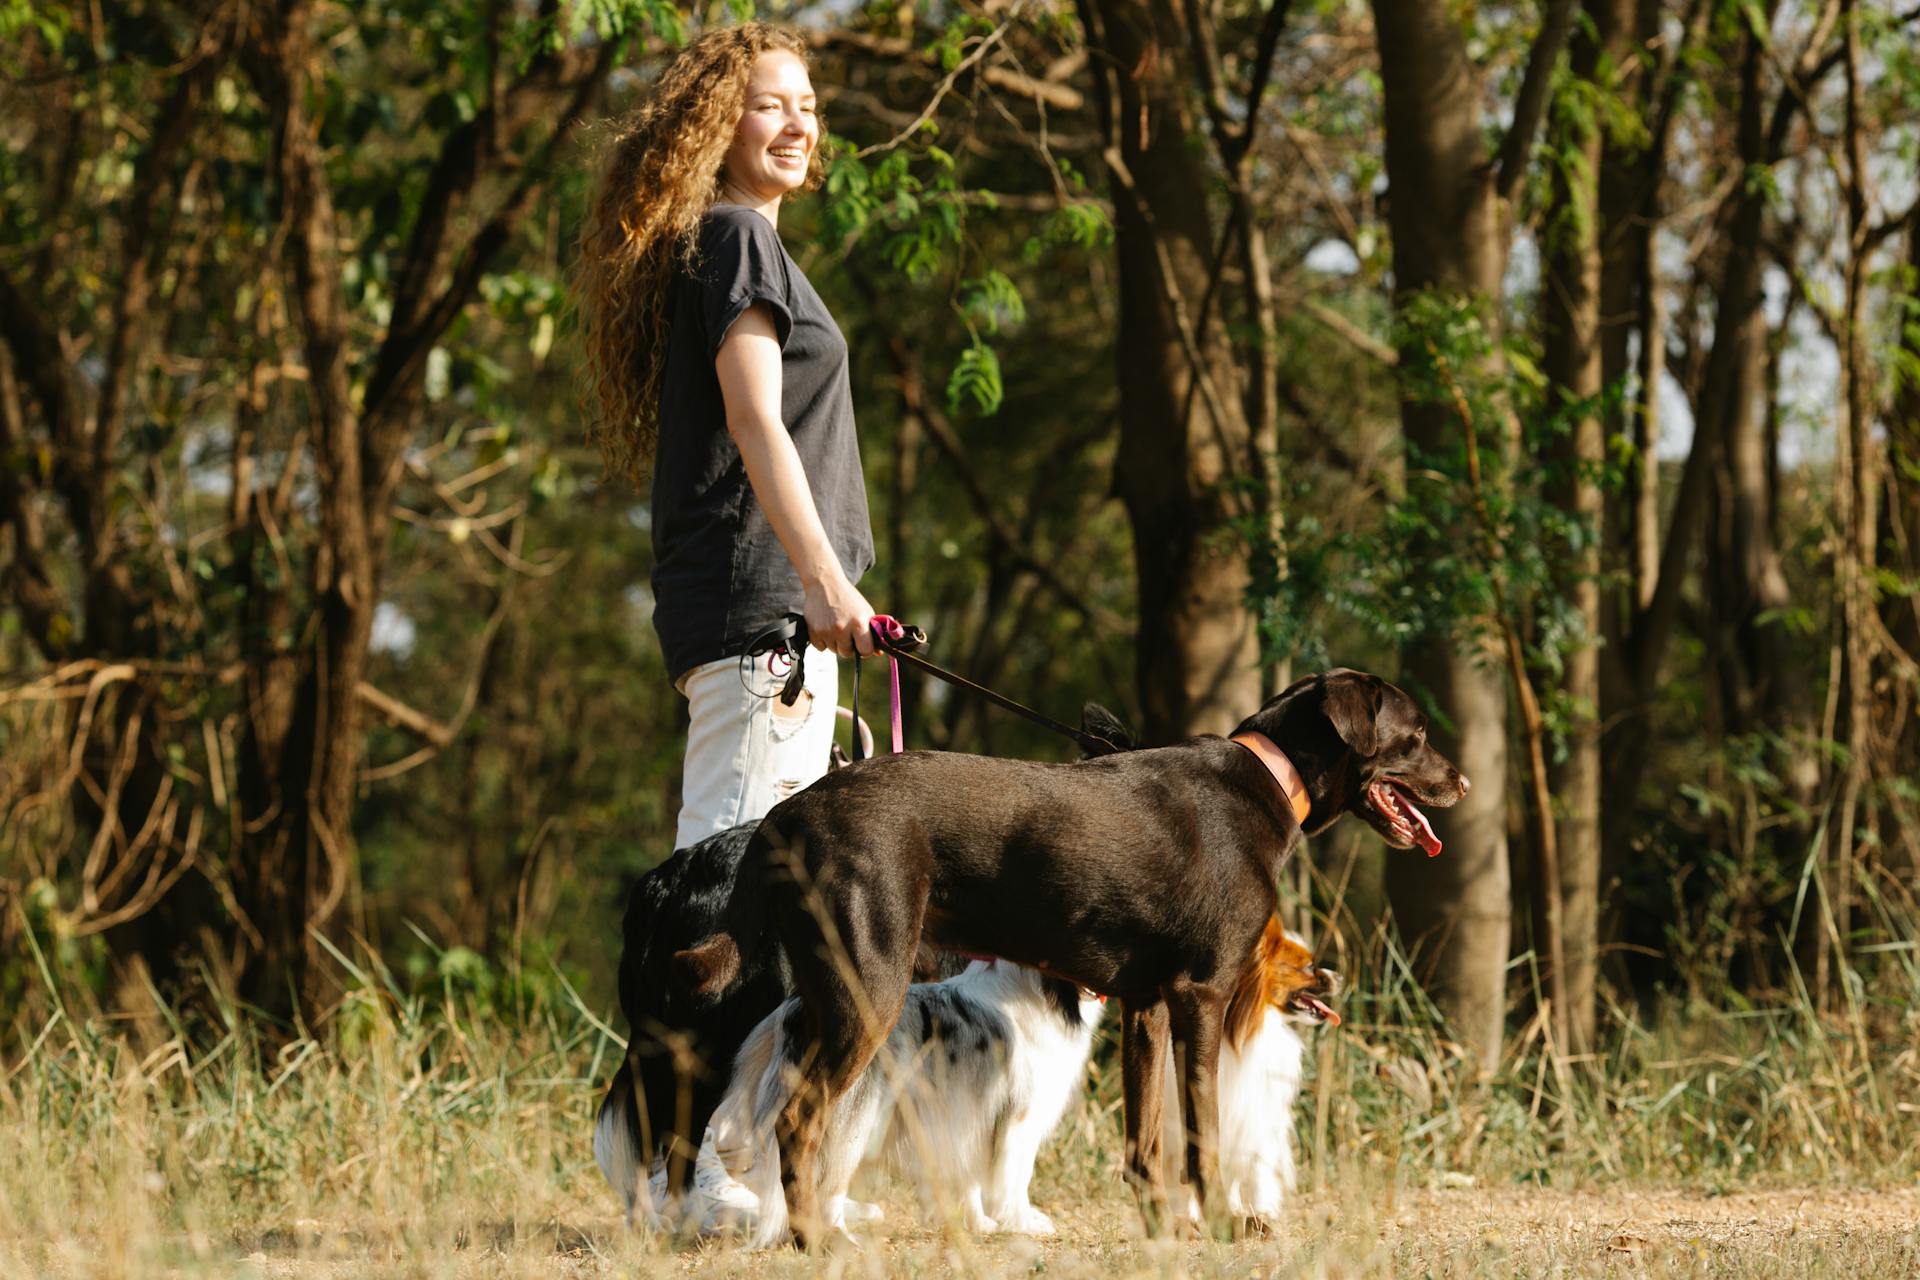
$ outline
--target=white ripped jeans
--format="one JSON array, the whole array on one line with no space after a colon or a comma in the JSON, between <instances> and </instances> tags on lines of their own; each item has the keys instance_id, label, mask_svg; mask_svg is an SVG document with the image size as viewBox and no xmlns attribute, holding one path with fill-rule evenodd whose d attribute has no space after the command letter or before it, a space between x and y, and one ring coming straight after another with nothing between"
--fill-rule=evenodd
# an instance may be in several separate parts
<instances>
[{"instance_id":1,"label":"white ripped jeans","mask_svg":"<svg viewBox=\"0 0 1920 1280\"><path fill-rule=\"evenodd\" d=\"M728 658L694 667L675 686L689 701L690 723L675 847L680 850L708 836L764 815L772 806L826 774L834 729L837 694L837 660L831 652L810 649L806 654L804 688L791 708L777 697L786 677L770 673L764 655L744 675L740 658Z\"/></svg>"}]
</instances>

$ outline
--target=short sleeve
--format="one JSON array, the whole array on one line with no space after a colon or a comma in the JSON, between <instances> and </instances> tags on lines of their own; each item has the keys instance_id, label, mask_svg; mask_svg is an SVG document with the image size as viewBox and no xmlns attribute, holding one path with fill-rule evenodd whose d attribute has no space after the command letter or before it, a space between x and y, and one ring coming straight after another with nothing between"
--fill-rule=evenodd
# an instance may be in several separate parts
<instances>
[{"instance_id":1,"label":"short sleeve","mask_svg":"<svg viewBox=\"0 0 1920 1280\"><path fill-rule=\"evenodd\" d=\"M752 210L731 208L710 213L701 234L701 258L694 273L709 360L716 358L725 336L738 318L755 303L766 303L772 313L780 346L785 349L793 324L786 256L774 226Z\"/></svg>"}]
</instances>

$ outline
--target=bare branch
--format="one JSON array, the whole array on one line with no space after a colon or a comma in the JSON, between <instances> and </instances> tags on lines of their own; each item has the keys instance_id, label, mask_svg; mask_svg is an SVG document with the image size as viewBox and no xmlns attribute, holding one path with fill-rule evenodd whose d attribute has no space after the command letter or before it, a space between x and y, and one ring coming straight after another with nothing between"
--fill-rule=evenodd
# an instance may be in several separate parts
<instances>
[{"instance_id":1,"label":"bare branch","mask_svg":"<svg viewBox=\"0 0 1920 1280\"><path fill-rule=\"evenodd\" d=\"M1399 362L1399 353L1390 345L1374 337L1347 317L1316 299L1304 298L1298 303L1309 316L1363 353L1388 367L1395 367Z\"/></svg>"},{"instance_id":2,"label":"bare branch","mask_svg":"<svg viewBox=\"0 0 1920 1280\"><path fill-rule=\"evenodd\" d=\"M121 278L105 348L105 365L92 439L93 471L96 483L103 483L121 436L133 367L150 322L149 305L150 280L163 257L167 236L156 233L156 224L166 225L190 188L186 180L173 184L173 200L164 212L159 205L176 158L187 146L206 94L226 60L233 28L221 16L201 32L200 47L214 46L207 56L195 57L176 79L149 132L151 141L138 162L121 235Z\"/></svg>"},{"instance_id":3,"label":"bare branch","mask_svg":"<svg viewBox=\"0 0 1920 1280\"><path fill-rule=\"evenodd\" d=\"M356 689L360 700L393 726L407 731L439 748L444 748L452 742L455 731L424 713L383 692L369 682L362 680Z\"/></svg>"},{"instance_id":4,"label":"bare branch","mask_svg":"<svg viewBox=\"0 0 1920 1280\"><path fill-rule=\"evenodd\" d=\"M1064 81L1083 64L1081 58L1066 58L1049 67L1045 76L1035 77L1008 68L992 65L979 69L980 78L995 88L1064 110L1079 110L1084 104L1082 94ZM839 29L822 29L806 31L807 40L816 48L838 45L854 48L882 57L931 65L931 58L905 38L876 36L868 33Z\"/></svg>"},{"instance_id":5,"label":"bare branch","mask_svg":"<svg viewBox=\"0 0 1920 1280\"><path fill-rule=\"evenodd\" d=\"M493 214L465 246L447 284L432 300L416 307L414 322L404 326L396 322L381 345L363 400L366 428L364 473L373 483L367 498L369 511L383 511L399 478L400 432L406 423L399 410L422 375L430 349L466 306L493 258L511 237L541 184L548 179L555 154L584 115L598 85L611 68L617 47L610 42L603 44L590 70L574 83L572 96L559 113L552 131L536 153L521 162L518 181Z\"/></svg>"},{"instance_id":6,"label":"bare branch","mask_svg":"<svg viewBox=\"0 0 1920 1280\"><path fill-rule=\"evenodd\" d=\"M1230 165L1238 166L1250 149L1255 136L1259 110L1270 80L1278 42L1290 13L1292 0L1273 0L1263 21L1256 49L1254 67L1247 97L1245 124L1234 143L1228 158Z\"/></svg>"},{"instance_id":7,"label":"bare branch","mask_svg":"<svg viewBox=\"0 0 1920 1280\"><path fill-rule=\"evenodd\" d=\"M1189 0L1182 7L1186 16L1190 51L1200 80L1201 100L1206 110L1216 146L1224 157L1238 135L1225 94L1218 44L1213 31L1207 0ZM1244 127L1249 131L1253 125L1250 115Z\"/></svg>"},{"instance_id":8,"label":"bare branch","mask_svg":"<svg viewBox=\"0 0 1920 1280\"><path fill-rule=\"evenodd\" d=\"M879 152L893 150L915 134L934 114L959 77L976 64L1004 37L1013 21L1009 18L980 40L969 54L963 59L940 81L927 105L916 118L887 142L868 146L854 153L857 159Z\"/></svg>"},{"instance_id":9,"label":"bare branch","mask_svg":"<svg viewBox=\"0 0 1920 1280\"><path fill-rule=\"evenodd\" d=\"M904 340L895 336L887 344L906 395L925 424L930 438L946 460L966 493L997 551L1015 568L1033 574L1066 606L1103 630L1123 634L1129 624L1086 599L1062 579L1052 565L1042 562L1030 552L1031 540L1018 535L1000 516L991 495L976 471L951 423L922 392L919 370Z\"/></svg>"},{"instance_id":10,"label":"bare branch","mask_svg":"<svg viewBox=\"0 0 1920 1280\"><path fill-rule=\"evenodd\" d=\"M1548 9L1531 50L1515 105L1512 121L1503 140L1496 161L1495 192L1504 200L1511 201L1524 175L1538 134L1550 91L1552 73L1567 42L1572 27L1573 0L1548 0Z\"/></svg>"}]
</instances>

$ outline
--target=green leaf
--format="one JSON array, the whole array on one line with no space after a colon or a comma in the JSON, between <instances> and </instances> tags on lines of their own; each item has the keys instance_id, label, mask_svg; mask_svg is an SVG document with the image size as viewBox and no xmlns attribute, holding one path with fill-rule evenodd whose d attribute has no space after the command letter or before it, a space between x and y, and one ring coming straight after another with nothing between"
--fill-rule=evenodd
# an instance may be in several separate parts
<instances>
[{"instance_id":1,"label":"green leaf","mask_svg":"<svg viewBox=\"0 0 1920 1280\"><path fill-rule=\"evenodd\" d=\"M999 409L1004 397L1000 365L994 350L976 338L973 343L961 356L947 384L946 397L950 411L959 412L963 401L970 400L982 415L992 415Z\"/></svg>"}]
</instances>

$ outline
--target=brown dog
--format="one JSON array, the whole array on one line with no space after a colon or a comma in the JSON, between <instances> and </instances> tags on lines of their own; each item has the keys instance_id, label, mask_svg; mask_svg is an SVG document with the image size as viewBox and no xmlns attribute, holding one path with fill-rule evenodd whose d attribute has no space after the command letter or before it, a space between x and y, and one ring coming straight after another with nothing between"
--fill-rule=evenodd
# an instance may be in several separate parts
<instances>
[{"instance_id":1,"label":"brown dog","mask_svg":"<svg viewBox=\"0 0 1920 1280\"><path fill-rule=\"evenodd\" d=\"M746 852L722 931L674 957L681 979L692 993L723 991L743 962L771 941L784 947L815 1046L777 1132L790 1219L803 1246L820 1241L815 1164L831 1103L865 1068L900 1012L922 934L946 948L1030 965L1121 1000L1128 1166L1151 1230L1166 1222L1159 1084L1171 1041L1184 1049L1182 1098L1189 1121L1186 1166L1203 1209L1213 1218L1216 1062L1224 1012L1274 912L1278 872L1305 829L1317 833L1349 811L1368 821L1391 845L1440 850L1419 805L1450 806L1462 798L1468 781L1426 741L1425 718L1408 695L1380 678L1344 668L1299 681L1245 720L1231 740L1206 735L1169 747L1058 765L925 752L879 758L833 774L770 811Z\"/></svg>"}]
</instances>

